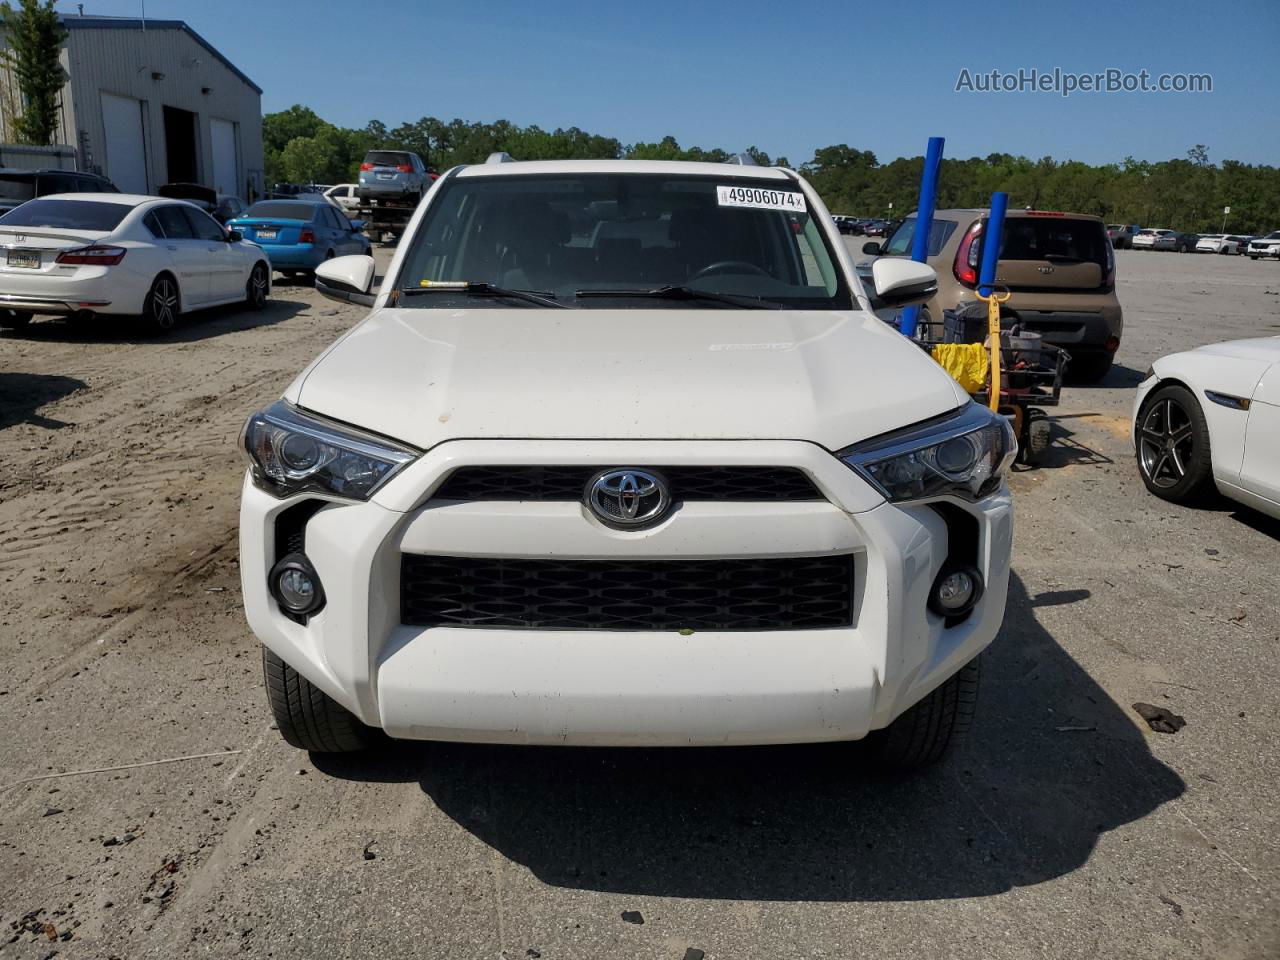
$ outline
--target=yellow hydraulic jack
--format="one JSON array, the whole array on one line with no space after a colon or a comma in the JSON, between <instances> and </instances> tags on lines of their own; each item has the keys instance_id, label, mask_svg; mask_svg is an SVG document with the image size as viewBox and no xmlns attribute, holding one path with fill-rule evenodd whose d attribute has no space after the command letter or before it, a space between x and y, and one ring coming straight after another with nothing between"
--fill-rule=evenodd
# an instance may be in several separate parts
<instances>
[{"instance_id":1,"label":"yellow hydraulic jack","mask_svg":"<svg viewBox=\"0 0 1280 960\"><path fill-rule=\"evenodd\" d=\"M1011 295L1007 289L1001 292L993 286L991 296L984 296L980 290L976 293L978 299L988 304L988 336L991 359L990 373L989 406L991 410L998 411L1001 392L1001 370L1000 305L1009 300Z\"/></svg>"}]
</instances>

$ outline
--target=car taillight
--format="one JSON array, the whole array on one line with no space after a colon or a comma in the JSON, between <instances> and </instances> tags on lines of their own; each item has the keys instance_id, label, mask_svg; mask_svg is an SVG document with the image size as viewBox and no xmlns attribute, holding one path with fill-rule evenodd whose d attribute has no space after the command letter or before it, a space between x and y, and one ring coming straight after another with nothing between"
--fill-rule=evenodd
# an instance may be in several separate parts
<instances>
[{"instance_id":1,"label":"car taillight","mask_svg":"<svg viewBox=\"0 0 1280 960\"><path fill-rule=\"evenodd\" d=\"M374 170L374 164L367 162L361 162L359 169L362 172L368 172Z\"/></svg>"},{"instance_id":2,"label":"car taillight","mask_svg":"<svg viewBox=\"0 0 1280 960\"><path fill-rule=\"evenodd\" d=\"M313 230L304 228L300 233L298 242L308 244L315 242L315 236Z\"/></svg>"},{"instance_id":3,"label":"car taillight","mask_svg":"<svg viewBox=\"0 0 1280 960\"><path fill-rule=\"evenodd\" d=\"M119 246L92 245L61 251L56 258L56 263L68 265L104 265L109 266L119 264L128 250Z\"/></svg>"},{"instance_id":4,"label":"car taillight","mask_svg":"<svg viewBox=\"0 0 1280 960\"><path fill-rule=\"evenodd\" d=\"M1116 260L1113 246L1109 241L1104 244L1104 276L1102 288L1104 292L1109 292L1115 289L1116 273Z\"/></svg>"},{"instance_id":5,"label":"car taillight","mask_svg":"<svg viewBox=\"0 0 1280 960\"><path fill-rule=\"evenodd\" d=\"M413 173L413 167L408 164L401 164L396 166L397 172L406 173Z\"/></svg>"},{"instance_id":6,"label":"car taillight","mask_svg":"<svg viewBox=\"0 0 1280 960\"><path fill-rule=\"evenodd\" d=\"M972 287L976 286L978 282L978 276L977 269L980 246L976 241L982 231L982 221L977 221L965 234L957 250L953 267L953 273L957 280L965 286Z\"/></svg>"}]
</instances>

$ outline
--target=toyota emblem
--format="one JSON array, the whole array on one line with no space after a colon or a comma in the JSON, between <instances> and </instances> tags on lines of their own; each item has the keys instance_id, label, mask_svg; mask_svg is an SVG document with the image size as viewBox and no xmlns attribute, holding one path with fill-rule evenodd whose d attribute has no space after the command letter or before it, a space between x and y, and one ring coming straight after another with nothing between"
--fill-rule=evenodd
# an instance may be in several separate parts
<instances>
[{"instance_id":1,"label":"toyota emblem","mask_svg":"<svg viewBox=\"0 0 1280 960\"><path fill-rule=\"evenodd\" d=\"M635 469L626 468L606 470L595 475L586 485L584 499L586 505L596 517L607 525L619 527L633 527L655 522L665 515L671 503L666 481L659 473Z\"/></svg>"}]
</instances>

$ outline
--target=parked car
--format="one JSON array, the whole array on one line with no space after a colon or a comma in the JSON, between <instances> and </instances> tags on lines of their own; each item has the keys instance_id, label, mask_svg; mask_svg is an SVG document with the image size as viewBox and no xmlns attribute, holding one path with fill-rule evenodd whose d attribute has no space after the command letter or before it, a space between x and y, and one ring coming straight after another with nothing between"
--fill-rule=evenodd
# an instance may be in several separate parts
<instances>
[{"instance_id":1,"label":"parked car","mask_svg":"<svg viewBox=\"0 0 1280 960\"><path fill-rule=\"evenodd\" d=\"M1133 249L1162 250L1186 253L1194 250L1199 238L1193 234L1187 234L1164 228L1148 228L1140 231L1134 238L1131 244Z\"/></svg>"},{"instance_id":2,"label":"parked car","mask_svg":"<svg viewBox=\"0 0 1280 960\"><path fill-rule=\"evenodd\" d=\"M1194 503L1212 490L1280 519L1280 336L1214 344L1157 359L1138 388L1134 406L1132 431L1140 476L1150 493L1177 503Z\"/></svg>"},{"instance_id":3,"label":"parked car","mask_svg":"<svg viewBox=\"0 0 1280 960\"><path fill-rule=\"evenodd\" d=\"M182 199L197 205L221 224L225 224L240 214L246 207L236 196L216 194L213 189L197 184L175 183L162 185L157 191L158 196L174 199Z\"/></svg>"},{"instance_id":4,"label":"parked car","mask_svg":"<svg viewBox=\"0 0 1280 960\"><path fill-rule=\"evenodd\" d=\"M354 211L359 208L360 202L357 196L358 184L340 184L330 187L324 194L326 199L338 206L345 211Z\"/></svg>"},{"instance_id":5,"label":"parked car","mask_svg":"<svg viewBox=\"0 0 1280 960\"><path fill-rule=\"evenodd\" d=\"M860 739L868 735L885 758L907 766L934 760L971 719L980 652L994 637L1004 616L1012 511L1003 476L1016 450L1009 421L974 403L922 350L862 312L861 281L841 267L840 237L815 191L793 172L756 166L628 161L555 161L464 166L432 194L376 292L371 257L339 257L316 270L321 293L373 309L274 404L250 417L242 437L250 465L242 496L240 565L248 623L264 645L268 699L284 739L312 751L359 749L377 726L393 737L516 743L673 746ZM887 257L872 274L879 299L904 303L928 297L936 281L928 266ZM619 218L619 197L646 216Z\"/></svg>"},{"instance_id":6,"label":"parked car","mask_svg":"<svg viewBox=\"0 0 1280 960\"><path fill-rule=\"evenodd\" d=\"M358 199L363 200L378 198L405 198L414 197L420 200L430 186L432 181L426 166L416 153L405 151L373 150L368 152L360 166L357 190Z\"/></svg>"},{"instance_id":7,"label":"parked car","mask_svg":"<svg viewBox=\"0 0 1280 960\"><path fill-rule=\"evenodd\" d=\"M1014 318L1024 329L1040 334L1044 342L1065 349L1071 355L1069 371L1075 380L1100 381L1110 369L1123 333L1123 313L1115 291L1116 267L1114 251L1099 217L1054 211L1009 210L1006 217L997 275L1013 296L1002 308L1002 315ZM936 210L930 232L927 260L939 275L938 291L921 310L920 322L940 335L945 311L975 300L987 211L982 209ZM866 243L862 251L874 257L909 257L915 222L914 214L904 221L886 244ZM859 273L869 277L876 260L859 262ZM888 309L884 318L892 320L894 311Z\"/></svg>"},{"instance_id":8,"label":"parked car","mask_svg":"<svg viewBox=\"0 0 1280 960\"><path fill-rule=\"evenodd\" d=\"M1248 245L1247 252L1251 259L1272 257L1280 259L1280 231L1275 231L1265 236L1252 239Z\"/></svg>"},{"instance_id":9,"label":"parked car","mask_svg":"<svg viewBox=\"0 0 1280 960\"><path fill-rule=\"evenodd\" d=\"M880 219L874 219L865 222L863 226L863 234L869 237L881 237L886 236L891 221Z\"/></svg>"},{"instance_id":10,"label":"parked car","mask_svg":"<svg viewBox=\"0 0 1280 960\"><path fill-rule=\"evenodd\" d=\"M1199 236L1194 250L1199 253L1230 254L1236 254L1240 252L1239 247L1240 238L1223 234Z\"/></svg>"},{"instance_id":11,"label":"parked car","mask_svg":"<svg viewBox=\"0 0 1280 960\"><path fill-rule=\"evenodd\" d=\"M340 210L326 201L270 200L256 203L227 225L259 245L270 259L272 268L291 278L301 272L310 272L326 259L355 254L368 254L371 249L370 240L360 232L363 222L348 220Z\"/></svg>"},{"instance_id":12,"label":"parked car","mask_svg":"<svg viewBox=\"0 0 1280 960\"><path fill-rule=\"evenodd\" d=\"M1122 224L1106 224L1107 235L1116 249L1132 248L1134 237L1140 228L1136 225Z\"/></svg>"},{"instance_id":13,"label":"parked car","mask_svg":"<svg viewBox=\"0 0 1280 960\"><path fill-rule=\"evenodd\" d=\"M261 249L228 231L192 203L116 193L77 193L36 198L0 216L0 247L5 253L0 269L0 327L25 326L35 314L81 317L141 315L154 331L167 331L187 311L240 301L261 310L270 292L270 267Z\"/></svg>"},{"instance_id":14,"label":"parked car","mask_svg":"<svg viewBox=\"0 0 1280 960\"><path fill-rule=\"evenodd\" d=\"M57 194L83 192L114 193L119 191L109 179L94 174L52 169L31 170L15 168L0 168L0 215L33 198Z\"/></svg>"}]
</instances>

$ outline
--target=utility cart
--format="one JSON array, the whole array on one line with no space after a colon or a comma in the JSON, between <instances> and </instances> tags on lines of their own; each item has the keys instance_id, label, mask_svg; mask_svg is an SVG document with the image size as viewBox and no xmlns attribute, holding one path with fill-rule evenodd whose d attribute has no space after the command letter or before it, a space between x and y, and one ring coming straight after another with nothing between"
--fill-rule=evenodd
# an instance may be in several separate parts
<instances>
[{"instance_id":1,"label":"utility cart","mask_svg":"<svg viewBox=\"0 0 1280 960\"><path fill-rule=\"evenodd\" d=\"M1011 419L1019 444L1018 462L1035 466L1043 457L1050 443L1050 422L1044 408L1058 406L1064 375L1071 358L1066 350L1043 343L1037 334L1021 331L1013 318L1002 318L998 403L994 409ZM917 331L916 343L948 369L936 348L947 345L987 345L987 304L977 302L963 304L954 310L944 310L944 324L922 324ZM991 406L991 378L990 352L987 348L987 371L980 383L972 376L959 380L976 402Z\"/></svg>"}]
</instances>

